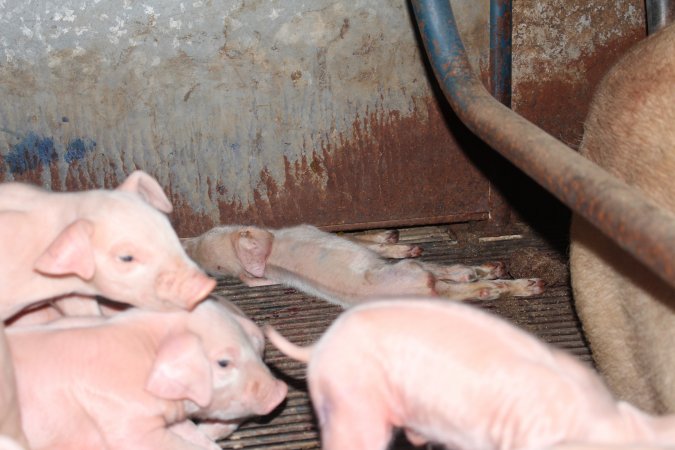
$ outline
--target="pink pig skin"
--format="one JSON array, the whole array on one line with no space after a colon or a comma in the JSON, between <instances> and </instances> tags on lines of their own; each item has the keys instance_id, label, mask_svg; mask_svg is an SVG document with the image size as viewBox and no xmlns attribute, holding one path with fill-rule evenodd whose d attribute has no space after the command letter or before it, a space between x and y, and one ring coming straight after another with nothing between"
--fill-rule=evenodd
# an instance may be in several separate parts
<instances>
[{"instance_id":1,"label":"pink pig skin","mask_svg":"<svg viewBox=\"0 0 675 450\"><path fill-rule=\"evenodd\" d=\"M312 348L298 348L270 328L266 330L272 343L294 359L309 360L307 372L309 390L321 427L323 448L327 450L382 450L388 447L393 427L403 427L413 443L435 442L456 449L542 449L561 443L636 444L675 444L675 419L651 417L626 403L616 401L594 372L568 354L549 346L506 322L468 305L419 298L378 301L356 307L340 316Z\"/></svg>"},{"instance_id":2,"label":"pink pig skin","mask_svg":"<svg viewBox=\"0 0 675 450\"><path fill-rule=\"evenodd\" d=\"M197 237L181 239L189 256L209 273L236 276L249 286L282 283L342 306L355 305L376 297L407 295L441 296L448 299L461 300L472 298L493 299L502 295L527 296L542 293L543 281L536 279L494 280L505 273L502 264L490 263L477 267L458 265L440 265L406 259L393 263L381 258L388 253L371 243L355 239L348 239L325 232L309 225L302 225L274 230L248 226L233 225L216 227ZM408 249L412 254L400 254L395 257L417 256L420 251ZM407 246L393 244L387 248Z\"/></svg>"},{"instance_id":3,"label":"pink pig skin","mask_svg":"<svg viewBox=\"0 0 675 450\"><path fill-rule=\"evenodd\" d=\"M0 322L0 450L7 450L27 448L27 440L23 432L18 402L18 396L12 359L6 336L4 330L4 325Z\"/></svg>"},{"instance_id":4,"label":"pink pig skin","mask_svg":"<svg viewBox=\"0 0 675 450\"><path fill-rule=\"evenodd\" d=\"M249 416L267 414L286 397L286 385L272 376L260 357L261 332L253 327L247 330L241 324L249 319L235 316L233 310L207 299L192 311L154 312L133 308L110 317L68 317L37 326L11 327L7 331L16 371L22 418L31 448L39 449L218 449L209 436L210 429L196 426L188 419L197 418L228 426Z\"/></svg>"},{"instance_id":5,"label":"pink pig skin","mask_svg":"<svg viewBox=\"0 0 675 450\"><path fill-rule=\"evenodd\" d=\"M68 193L53 193L28 184L6 183L0 185L0 254L12 256L0 260L0 316L6 318L32 303L67 294L99 295L115 300L151 309L190 308L209 294L216 282L206 276L187 256L165 214L173 208L156 180L143 172L135 171L116 190L96 190Z\"/></svg>"},{"instance_id":6,"label":"pink pig skin","mask_svg":"<svg viewBox=\"0 0 675 450\"><path fill-rule=\"evenodd\" d=\"M15 440L6 436L0 436L0 450L25 450L29 447L24 446L20 444Z\"/></svg>"}]
</instances>

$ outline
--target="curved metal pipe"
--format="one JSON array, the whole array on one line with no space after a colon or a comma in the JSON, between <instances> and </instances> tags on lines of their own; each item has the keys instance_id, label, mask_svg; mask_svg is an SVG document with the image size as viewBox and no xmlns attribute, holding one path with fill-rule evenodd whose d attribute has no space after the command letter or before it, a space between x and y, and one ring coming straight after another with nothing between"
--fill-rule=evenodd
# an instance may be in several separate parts
<instances>
[{"instance_id":1,"label":"curved metal pipe","mask_svg":"<svg viewBox=\"0 0 675 450\"><path fill-rule=\"evenodd\" d=\"M671 22L675 16L675 2L668 0L645 0L645 6L647 18L647 30L648 34L652 34Z\"/></svg>"},{"instance_id":2,"label":"curved metal pipe","mask_svg":"<svg viewBox=\"0 0 675 450\"><path fill-rule=\"evenodd\" d=\"M492 98L473 73L457 29L449 0L411 0L421 36L434 72L448 101L457 115L469 129L569 207L592 223L659 275L671 285L675 287L675 221L672 216L645 199L635 190Z\"/></svg>"}]
</instances>

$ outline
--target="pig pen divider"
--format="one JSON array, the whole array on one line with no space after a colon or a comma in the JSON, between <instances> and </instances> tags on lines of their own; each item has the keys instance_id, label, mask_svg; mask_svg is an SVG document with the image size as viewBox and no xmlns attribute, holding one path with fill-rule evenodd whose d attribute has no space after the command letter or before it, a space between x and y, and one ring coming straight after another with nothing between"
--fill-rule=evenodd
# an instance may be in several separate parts
<instances>
[{"instance_id":1,"label":"pig pen divider","mask_svg":"<svg viewBox=\"0 0 675 450\"><path fill-rule=\"evenodd\" d=\"M652 34L659 30L672 21L675 17L675 2L672 0L645 0L645 4L648 34Z\"/></svg>"},{"instance_id":2,"label":"pig pen divider","mask_svg":"<svg viewBox=\"0 0 675 450\"><path fill-rule=\"evenodd\" d=\"M452 8L448 0L412 0L414 15L430 64L444 94L455 113L470 130L504 157L552 194L573 211L586 219L675 288L675 220L671 215L646 199L637 191L493 98L474 74L457 28Z\"/></svg>"},{"instance_id":3,"label":"pig pen divider","mask_svg":"<svg viewBox=\"0 0 675 450\"><path fill-rule=\"evenodd\" d=\"M491 82L490 86L493 97L509 108L510 107L512 94L511 90L512 68L512 0L490 0L490 32L489 37L490 41L490 78Z\"/></svg>"}]
</instances>

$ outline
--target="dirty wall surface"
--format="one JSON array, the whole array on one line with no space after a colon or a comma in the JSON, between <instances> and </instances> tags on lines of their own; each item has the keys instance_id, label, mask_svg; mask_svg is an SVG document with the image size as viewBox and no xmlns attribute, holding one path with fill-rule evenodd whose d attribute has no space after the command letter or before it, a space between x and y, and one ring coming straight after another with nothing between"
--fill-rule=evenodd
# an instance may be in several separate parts
<instances>
[{"instance_id":1,"label":"dirty wall surface","mask_svg":"<svg viewBox=\"0 0 675 450\"><path fill-rule=\"evenodd\" d=\"M513 109L571 147L578 148L583 134L583 125L594 90L602 77L623 52L646 36L645 9L644 0L513 0Z\"/></svg>"},{"instance_id":2,"label":"dirty wall surface","mask_svg":"<svg viewBox=\"0 0 675 450\"><path fill-rule=\"evenodd\" d=\"M58 191L116 186L130 171L140 167L158 178L174 203L173 221L181 235L197 234L218 223L242 222L273 226L307 222L335 229L486 219L490 214L497 190L508 189L517 171L497 187L493 183L502 163L458 122L435 86L423 59L407 1L393 0L180 1L4 0L0 4L0 180L30 181ZM514 0L513 108L571 146L578 144L589 99L599 78L622 51L644 35L643 5L638 0L563 1ZM487 81L489 1L455 0L451 1L476 73Z\"/></svg>"},{"instance_id":3,"label":"dirty wall surface","mask_svg":"<svg viewBox=\"0 0 675 450\"><path fill-rule=\"evenodd\" d=\"M488 183L464 155L445 122L442 109L431 88L405 1L157 1L38 1L7 0L0 3L0 97L0 178L35 182L57 191L114 186L136 167L155 175L171 196L175 206L174 223L183 234L197 233L220 222L251 222L274 226L302 221L345 228L368 222L481 218L487 214Z\"/></svg>"}]
</instances>

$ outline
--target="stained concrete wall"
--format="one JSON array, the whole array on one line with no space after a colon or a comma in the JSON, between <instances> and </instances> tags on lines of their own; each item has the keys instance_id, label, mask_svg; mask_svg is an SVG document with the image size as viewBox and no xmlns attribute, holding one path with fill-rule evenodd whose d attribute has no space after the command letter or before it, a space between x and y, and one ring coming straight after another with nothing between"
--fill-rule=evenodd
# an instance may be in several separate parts
<instances>
[{"instance_id":1,"label":"stained concrete wall","mask_svg":"<svg viewBox=\"0 0 675 450\"><path fill-rule=\"evenodd\" d=\"M406 167L425 176L426 189L452 181L449 175L436 174L415 162L419 151L432 152L434 165L448 159L469 175L470 182L459 182L459 190L477 190L485 198L488 184L463 156L454 149L438 151L453 140L431 87L407 4L397 0L178 1L8 0L0 1L0 91L3 101L0 107L0 174L4 180L28 180L58 190L113 186L135 167L149 171L166 187L177 206L177 218L183 227L200 222L200 229L219 222L244 220L275 224L294 221L337 223L388 221L386 207L373 217L349 217L355 195L330 199L336 189L360 192L359 179L375 179L369 190L390 184L380 195L380 204L397 193L392 189L403 181L408 188L421 184L408 176ZM432 216L479 217L487 206L440 202L442 208L425 211L412 199L404 207L409 217ZM478 9L471 0L454 2L465 13L468 40L487 42L487 1ZM320 202L326 211L342 210L341 215L325 218L290 210L294 202L305 202L308 214ZM476 66L486 68L486 45L471 45ZM407 132L409 147L387 157L387 152L399 142ZM338 167L330 163L333 157L362 160ZM412 127L429 136L425 150ZM317 190L323 195L305 195L307 190ZM338 177L327 195L332 176ZM354 169L365 172L354 179Z\"/></svg>"},{"instance_id":2,"label":"stained concrete wall","mask_svg":"<svg viewBox=\"0 0 675 450\"><path fill-rule=\"evenodd\" d=\"M613 63L631 46L646 36L645 9L644 0L513 0L513 50L514 54L513 73L513 109L570 146L578 147L583 133L583 124L591 97L599 81Z\"/></svg>"},{"instance_id":3,"label":"stained concrete wall","mask_svg":"<svg viewBox=\"0 0 675 450\"><path fill-rule=\"evenodd\" d=\"M137 167L156 176L176 206L172 218L180 234L193 234L223 222L252 222L273 227L302 221L337 228L487 219L492 212L496 191L514 184L511 173L503 186L494 186L492 174L503 172L481 143L466 130L448 108L425 64L408 3L400 0L301 0L207 1L0 0L0 180L28 180L55 190L113 187ZM644 35L642 0L514 0L514 109L572 146L580 139L585 111L595 83L621 52ZM475 71L486 81L488 65L488 0L451 0Z\"/></svg>"}]
</instances>

